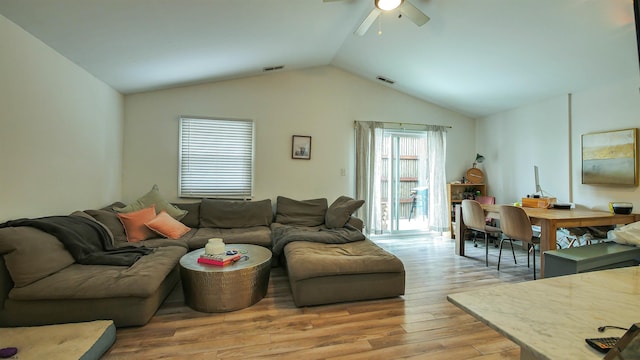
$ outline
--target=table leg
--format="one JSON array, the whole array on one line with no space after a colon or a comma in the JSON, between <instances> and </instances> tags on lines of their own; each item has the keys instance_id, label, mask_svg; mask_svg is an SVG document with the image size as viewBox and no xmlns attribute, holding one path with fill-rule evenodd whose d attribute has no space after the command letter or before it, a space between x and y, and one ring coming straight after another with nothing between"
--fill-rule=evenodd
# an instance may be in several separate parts
<instances>
[{"instance_id":1,"label":"table leg","mask_svg":"<svg viewBox=\"0 0 640 360\"><path fill-rule=\"evenodd\" d=\"M540 358L536 356L535 356L532 351L531 351L525 347L521 346L520 349L520 360L535 360Z\"/></svg>"},{"instance_id":2,"label":"table leg","mask_svg":"<svg viewBox=\"0 0 640 360\"><path fill-rule=\"evenodd\" d=\"M541 228L540 243L540 249L539 253L540 257L540 278L544 278L544 252L557 249L557 226L556 222L548 219L540 219L539 224Z\"/></svg>"},{"instance_id":3,"label":"table leg","mask_svg":"<svg viewBox=\"0 0 640 360\"><path fill-rule=\"evenodd\" d=\"M453 234L455 238L455 254L461 256L465 256L465 243L463 235L466 229L466 227L462 219L461 206L455 205L454 209L456 226Z\"/></svg>"}]
</instances>

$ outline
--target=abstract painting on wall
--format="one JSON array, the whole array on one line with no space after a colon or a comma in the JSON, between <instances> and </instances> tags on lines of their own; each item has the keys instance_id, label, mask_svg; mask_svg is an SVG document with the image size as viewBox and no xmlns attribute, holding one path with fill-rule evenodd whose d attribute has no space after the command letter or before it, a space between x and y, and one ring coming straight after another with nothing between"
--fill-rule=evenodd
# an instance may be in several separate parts
<instances>
[{"instance_id":1,"label":"abstract painting on wall","mask_svg":"<svg viewBox=\"0 0 640 360\"><path fill-rule=\"evenodd\" d=\"M582 184L588 184L636 185L638 185L637 158L637 128L628 129L604 132L585 134L582 135Z\"/></svg>"}]
</instances>

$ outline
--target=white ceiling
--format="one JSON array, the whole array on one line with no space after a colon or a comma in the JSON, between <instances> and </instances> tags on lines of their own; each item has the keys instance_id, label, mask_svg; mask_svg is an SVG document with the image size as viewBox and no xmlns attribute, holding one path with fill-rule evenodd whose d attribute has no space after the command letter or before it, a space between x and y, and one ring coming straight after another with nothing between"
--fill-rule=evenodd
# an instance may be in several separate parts
<instances>
[{"instance_id":1,"label":"white ceiling","mask_svg":"<svg viewBox=\"0 0 640 360\"><path fill-rule=\"evenodd\" d=\"M284 71L330 64L374 81L378 74L396 81L393 88L472 117L480 117L593 86L638 75L638 66L632 0L409 0L432 19L424 26L418 27L396 13L383 14L363 37L352 34L373 7L373 0L348 0L325 3L319 0L0 0L0 13L120 92L126 94L181 85L249 76L261 73L264 66L285 65Z\"/></svg>"}]
</instances>

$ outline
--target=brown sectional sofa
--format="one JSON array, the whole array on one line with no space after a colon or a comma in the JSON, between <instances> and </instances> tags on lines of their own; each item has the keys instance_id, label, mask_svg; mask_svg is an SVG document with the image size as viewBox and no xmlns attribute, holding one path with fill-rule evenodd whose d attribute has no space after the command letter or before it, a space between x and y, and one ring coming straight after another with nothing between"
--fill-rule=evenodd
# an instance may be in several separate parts
<instances>
[{"instance_id":1,"label":"brown sectional sofa","mask_svg":"<svg viewBox=\"0 0 640 360\"><path fill-rule=\"evenodd\" d=\"M107 319L112 319L117 327L145 325L179 282L179 260L186 252L203 247L210 237L222 237L227 244L248 243L264 246L274 251L274 244L281 245L273 236L274 227L291 227L312 239L325 234L339 234L344 231L352 235L362 230L362 222L351 216L353 204L348 198L332 208L326 206L326 199L299 201L278 197L275 215L270 200L248 202L205 199L199 202L173 205L188 212L180 221L192 229L179 239L153 238L134 243L127 242L126 232L113 208L123 208L123 203L114 203L104 208L77 212L71 215L90 217L108 229L116 247L143 246L156 249L153 253L143 256L133 266L87 265L76 263L64 246L55 236L29 226L0 228L0 283L0 326L23 326ZM327 243L298 240L286 244L274 258L286 263L295 304L299 306L315 305L336 302L398 296L404 294L404 268L400 260L367 239L342 243Z\"/></svg>"}]
</instances>

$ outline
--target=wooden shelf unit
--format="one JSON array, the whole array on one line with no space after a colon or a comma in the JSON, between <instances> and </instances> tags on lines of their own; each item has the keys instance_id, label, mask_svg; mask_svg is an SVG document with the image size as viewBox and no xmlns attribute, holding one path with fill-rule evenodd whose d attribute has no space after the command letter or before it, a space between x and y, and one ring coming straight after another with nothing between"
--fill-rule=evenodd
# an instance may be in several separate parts
<instances>
[{"instance_id":1,"label":"wooden shelf unit","mask_svg":"<svg viewBox=\"0 0 640 360\"><path fill-rule=\"evenodd\" d=\"M466 198L475 198L477 191L480 191L480 195L483 196L487 195L486 188L486 184L463 183L459 184L449 183L447 186L448 199L450 218L450 226L451 238L455 238L455 233L454 229L455 223L455 206L461 204L462 200Z\"/></svg>"}]
</instances>

